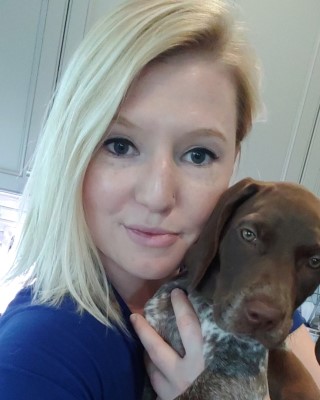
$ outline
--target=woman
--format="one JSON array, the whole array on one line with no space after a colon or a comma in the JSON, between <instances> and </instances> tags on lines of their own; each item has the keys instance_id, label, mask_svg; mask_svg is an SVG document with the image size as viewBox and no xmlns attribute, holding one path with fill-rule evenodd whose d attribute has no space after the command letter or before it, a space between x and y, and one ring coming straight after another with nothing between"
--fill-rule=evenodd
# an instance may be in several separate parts
<instances>
[{"instance_id":1,"label":"woman","mask_svg":"<svg viewBox=\"0 0 320 400\"><path fill-rule=\"evenodd\" d=\"M129 320L131 312L133 325L150 357L147 368L159 399L172 399L184 391L203 369L201 332L192 308L182 293L175 291L172 298L182 338L189 348L187 356L181 359L165 344L140 315L146 302L163 282L176 274L187 249L195 241L221 194L228 186L241 142L250 129L257 106L257 67L250 50L224 4L220 1L162 0L134 0L128 2L98 24L77 51L56 93L33 164L31 177L26 189L27 207L25 223L12 276L26 274L28 286L17 296L0 321L0 386L3 399L140 399L143 386L143 349Z\"/></svg>"}]
</instances>

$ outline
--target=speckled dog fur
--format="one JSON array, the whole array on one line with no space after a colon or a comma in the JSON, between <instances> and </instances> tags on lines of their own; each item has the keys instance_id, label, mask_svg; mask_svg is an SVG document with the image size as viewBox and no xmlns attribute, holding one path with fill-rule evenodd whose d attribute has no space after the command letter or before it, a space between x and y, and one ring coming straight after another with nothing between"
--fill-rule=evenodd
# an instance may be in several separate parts
<instances>
[{"instance_id":1,"label":"speckled dog fur","mask_svg":"<svg viewBox=\"0 0 320 400\"><path fill-rule=\"evenodd\" d=\"M241 399L252 400L263 400L267 393L267 377L266 373L267 357L267 351L265 347L255 340L247 337L238 337L221 329L214 321L213 306L207 302L197 292L191 292L188 296L198 316L201 326L204 343L203 351L206 369L203 375L199 377L191 390L197 391L197 396L203 393L200 397L188 397L193 395L187 392L177 398L180 400L192 398L205 399L237 400ZM177 287L185 289L185 279L178 279L164 285L148 303L145 308L145 315L147 320L160 334L182 357L185 353L176 323L170 297L171 291ZM210 386L206 384L208 379Z\"/></svg>"}]
</instances>

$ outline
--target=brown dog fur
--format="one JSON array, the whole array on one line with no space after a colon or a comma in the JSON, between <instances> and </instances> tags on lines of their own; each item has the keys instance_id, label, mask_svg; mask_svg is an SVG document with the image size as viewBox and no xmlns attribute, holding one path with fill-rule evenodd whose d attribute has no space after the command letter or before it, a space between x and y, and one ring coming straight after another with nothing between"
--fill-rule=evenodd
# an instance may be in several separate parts
<instances>
[{"instance_id":1,"label":"brown dog fur","mask_svg":"<svg viewBox=\"0 0 320 400\"><path fill-rule=\"evenodd\" d=\"M186 288L189 293L196 292L206 301L213 305L213 313L216 324L225 331L236 335L251 337L264 345L269 351L268 376L271 400L320 400L320 392L309 374L297 358L288 350L284 348L283 343L290 330L293 312L307 297L311 295L320 283L320 268L316 262L320 254L320 201L311 193L299 185L286 183L268 183L245 179L232 187L223 194L199 239L190 249L184 259L188 275L176 284ZM216 399L210 395L210 387L214 385L212 376L207 369L179 399ZM162 333L169 329L165 320ZM250 237L253 231L255 237L253 242Z\"/></svg>"}]
</instances>

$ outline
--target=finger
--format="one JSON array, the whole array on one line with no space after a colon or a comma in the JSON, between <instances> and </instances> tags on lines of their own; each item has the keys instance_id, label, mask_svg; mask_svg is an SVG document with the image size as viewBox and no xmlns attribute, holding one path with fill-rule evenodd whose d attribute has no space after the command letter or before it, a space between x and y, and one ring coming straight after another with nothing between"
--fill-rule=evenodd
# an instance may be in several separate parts
<instances>
[{"instance_id":1,"label":"finger","mask_svg":"<svg viewBox=\"0 0 320 400\"><path fill-rule=\"evenodd\" d=\"M145 367L151 383L154 389L154 378L157 372L158 371L159 371L155 364L152 361L149 356L147 352L146 351L144 357Z\"/></svg>"},{"instance_id":2,"label":"finger","mask_svg":"<svg viewBox=\"0 0 320 400\"><path fill-rule=\"evenodd\" d=\"M153 388L157 391L157 387L159 383L164 381L165 379L162 373L152 361L148 354L149 353L145 353L144 360L145 358L145 364L146 370Z\"/></svg>"},{"instance_id":3,"label":"finger","mask_svg":"<svg viewBox=\"0 0 320 400\"><path fill-rule=\"evenodd\" d=\"M201 329L201 325L192 305L184 292L180 289L174 289L171 293L171 300L175 315L178 328L184 348L186 349L186 354L191 357L195 356L202 352L203 344L203 339Z\"/></svg>"},{"instance_id":4,"label":"finger","mask_svg":"<svg viewBox=\"0 0 320 400\"><path fill-rule=\"evenodd\" d=\"M153 389L157 395L157 399L173 399L172 395L170 396L171 391L171 387L167 380L161 372L157 369L156 369L150 377L149 375L151 385ZM176 397L175 395L174 398Z\"/></svg>"},{"instance_id":5,"label":"finger","mask_svg":"<svg viewBox=\"0 0 320 400\"><path fill-rule=\"evenodd\" d=\"M173 398L172 393L172 387L169 381L168 380L161 372L151 360L149 356L146 353L145 359L145 363L147 372L152 386L157 395L157 400L164 399Z\"/></svg>"},{"instance_id":6,"label":"finger","mask_svg":"<svg viewBox=\"0 0 320 400\"><path fill-rule=\"evenodd\" d=\"M195 378L190 381L188 376L186 381L186 378L185 372L181 375L180 367L177 367L171 371L167 370L167 374L165 375L158 369L148 356L146 356L146 367L150 382L154 390L158 396L157 400L164 399L176 399L178 395L184 392L190 384ZM172 379L173 373L176 379ZM202 372L201 370L199 374Z\"/></svg>"},{"instance_id":7,"label":"finger","mask_svg":"<svg viewBox=\"0 0 320 400\"><path fill-rule=\"evenodd\" d=\"M141 315L137 314L132 314L130 317L133 326L143 345L149 356L152 361L160 371L165 375L168 373L168 367L176 365L180 357L162 338L148 323Z\"/></svg>"}]
</instances>

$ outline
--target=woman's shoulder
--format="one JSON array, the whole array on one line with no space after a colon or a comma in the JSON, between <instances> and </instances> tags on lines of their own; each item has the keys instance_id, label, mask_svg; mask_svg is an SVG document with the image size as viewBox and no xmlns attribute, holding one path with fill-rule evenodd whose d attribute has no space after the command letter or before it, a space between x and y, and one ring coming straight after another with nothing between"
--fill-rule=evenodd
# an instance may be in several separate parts
<instances>
[{"instance_id":1,"label":"woman's shoulder","mask_svg":"<svg viewBox=\"0 0 320 400\"><path fill-rule=\"evenodd\" d=\"M58 341L63 345L63 340L65 340L73 333L77 330L77 337L81 337L81 332L92 325L97 328L99 325L95 320L88 315L81 314L77 312L75 304L68 298L58 306L54 306L43 304L37 304L32 301L32 292L30 288L25 288L20 291L9 305L0 319L0 337L3 337L8 332L10 332L10 337L16 336L17 337L22 336L22 330L24 340L29 339L31 342L39 339L48 340L52 343ZM57 331L60 334L57 336Z\"/></svg>"},{"instance_id":2,"label":"woman's shoulder","mask_svg":"<svg viewBox=\"0 0 320 400\"><path fill-rule=\"evenodd\" d=\"M82 391L91 388L98 388L104 392L111 392L112 388L106 386L112 374L119 375L119 370L133 370L142 366L142 350L139 343L129 335L115 327L108 328L86 312L79 313L75 304L71 299L67 299L58 307L43 305L33 304L31 289L23 289L10 304L5 312L0 318L0 344L1 374L13 375L17 379L23 380L21 371L25 371L25 376L33 376L38 385L39 380L50 381L60 388L68 382L68 390L82 398ZM102 397L95 392L91 392L93 398Z\"/></svg>"},{"instance_id":3,"label":"woman's shoulder","mask_svg":"<svg viewBox=\"0 0 320 400\"><path fill-rule=\"evenodd\" d=\"M107 327L86 311L79 312L75 303L72 299L67 297L59 306L54 306L42 304L35 304L32 300L32 292L30 288L25 288L19 292L15 298L9 305L6 311L0 318L0 339L7 336L7 340L17 340L20 338L23 342L47 344L52 348L56 346L68 348L68 352L72 351L77 345L84 346L92 351L93 348L103 344L98 353L104 350L108 350L109 346L113 349L114 343L123 341L134 344L135 340L129 335L116 327ZM72 349L67 347L72 341Z\"/></svg>"}]
</instances>

